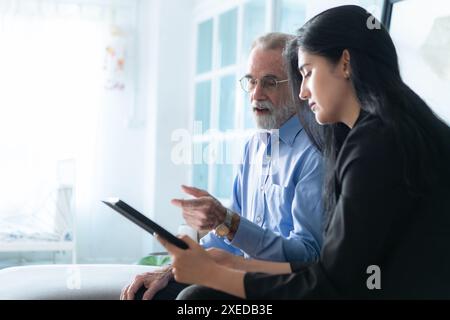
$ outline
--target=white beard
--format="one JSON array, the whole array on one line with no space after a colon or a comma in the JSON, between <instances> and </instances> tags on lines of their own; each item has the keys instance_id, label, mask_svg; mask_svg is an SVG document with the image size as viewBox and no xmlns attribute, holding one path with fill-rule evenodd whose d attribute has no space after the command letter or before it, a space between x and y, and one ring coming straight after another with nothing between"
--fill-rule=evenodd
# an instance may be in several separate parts
<instances>
[{"instance_id":1,"label":"white beard","mask_svg":"<svg viewBox=\"0 0 450 320\"><path fill-rule=\"evenodd\" d=\"M271 129L278 129L289 119L296 113L296 108L294 105L288 104L284 106L278 108L274 107L272 103L268 101L264 101L260 102L257 102L252 105L253 108L258 106L259 107L264 108L269 110L269 114L265 115L257 115L254 111L254 115L257 127L260 129L270 130Z\"/></svg>"}]
</instances>

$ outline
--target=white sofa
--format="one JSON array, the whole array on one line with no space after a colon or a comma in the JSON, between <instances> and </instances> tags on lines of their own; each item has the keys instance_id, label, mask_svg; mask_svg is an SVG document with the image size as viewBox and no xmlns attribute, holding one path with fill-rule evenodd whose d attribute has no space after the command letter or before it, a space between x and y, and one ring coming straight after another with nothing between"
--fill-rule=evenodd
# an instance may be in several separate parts
<instances>
[{"instance_id":1,"label":"white sofa","mask_svg":"<svg viewBox=\"0 0 450 320\"><path fill-rule=\"evenodd\" d=\"M75 264L71 265L45 265L13 267L0 270L0 300L11 299L22 300L119 300L122 288L127 284L138 274L151 271L158 267L138 265L129 265L97 264L93 265L85 264Z\"/></svg>"}]
</instances>

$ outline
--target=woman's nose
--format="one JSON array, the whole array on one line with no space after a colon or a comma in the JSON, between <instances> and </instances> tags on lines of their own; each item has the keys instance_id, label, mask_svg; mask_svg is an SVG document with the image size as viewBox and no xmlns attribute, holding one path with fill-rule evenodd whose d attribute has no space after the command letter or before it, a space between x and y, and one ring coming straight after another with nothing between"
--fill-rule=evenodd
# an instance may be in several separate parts
<instances>
[{"instance_id":1,"label":"woman's nose","mask_svg":"<svg viewBox=\"0 0 450 320\"><path fill-rule=\"evenodd\" d=\"M307 90L306 86L302 83L300 87L299 98L302 100L308 100L310 96L309 90Z\"/></svg>"}]
</instances>

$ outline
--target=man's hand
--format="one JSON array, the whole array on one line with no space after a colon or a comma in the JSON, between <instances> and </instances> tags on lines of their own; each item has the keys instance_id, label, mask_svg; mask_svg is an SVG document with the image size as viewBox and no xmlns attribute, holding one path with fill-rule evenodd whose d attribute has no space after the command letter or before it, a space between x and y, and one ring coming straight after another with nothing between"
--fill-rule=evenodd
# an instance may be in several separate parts
<instances>
[{"instance_id":1,"label":"man's hand","mask_svg":"<svg viewBox=\"0 0 450 320\"><path fill-rule=\"evenodd\" d=\"M181 208L183 212L183 216L187 224L199 231L208 231L213 229L225 221L226 213L226 208L216 199L207 192L203 190L192 187L182 186L184 192L195 197L195 199L188 200L178 199L173 199L171 203Z\"/></svg>"},{"instance_id":2,"label":"man's hand","mask_svg":"<svg viewBox=\"0 0 450 320\"><path fill-rule=\"evenodd\" d=\"M140 287L145 286L146 290L141 300L148 300L152 299L157 292L166 287L169 281L173 277L171 267L167 267L159 271L151 272L144 273L136 276L132 282L132 283L122 289L120 300L133 300L137 291L138 291Z\"/></svg>"}]
</instances>

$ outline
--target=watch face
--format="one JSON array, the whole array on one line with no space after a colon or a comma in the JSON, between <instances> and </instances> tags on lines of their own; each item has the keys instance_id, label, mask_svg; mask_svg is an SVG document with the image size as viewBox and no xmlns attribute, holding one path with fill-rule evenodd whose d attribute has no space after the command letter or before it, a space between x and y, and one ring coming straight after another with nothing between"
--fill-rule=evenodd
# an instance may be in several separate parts
<instances>
[{"instance_id":1,"label":"watch face","mask_svg":"<svg viewBox=\"0 0 450 320\"><path fill-rule=\"evenodd\" d=\"M229 229L226 225L222 223L221 225L220 223L220 225L216 227L215 232L217 235L222 237L228 235L229 231Z\"/></svg>"}]
</instances>

